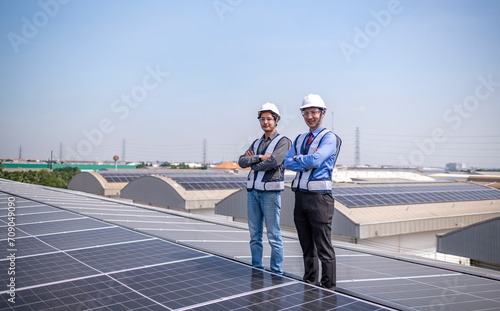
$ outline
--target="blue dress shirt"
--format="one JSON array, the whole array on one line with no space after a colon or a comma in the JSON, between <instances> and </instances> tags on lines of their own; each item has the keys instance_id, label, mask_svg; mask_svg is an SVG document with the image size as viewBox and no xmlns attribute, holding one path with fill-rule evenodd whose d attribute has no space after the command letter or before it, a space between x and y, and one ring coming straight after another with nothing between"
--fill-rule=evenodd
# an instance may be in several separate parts
<instances>
[{"instance_id":1,"label":"blue dress shirt","mask_svg":"<svg viewBox=\"0 0 500 311\"><path fill-rule=\"evenodd\" d=\"M323 138L315 152L312 154L304 154L306 139L300 149L300 154L296 154L296 148L297 138L294 142L286 156L284 163L285 168L291 170L298 172L313 168L315 169L313 176L316 179L327 179L331 178L333 168L336 161L337 151L337 139L336 135L329 131ZM321 126L313 131L313 140L325 127Z\"/></svg>"}]
</instances>

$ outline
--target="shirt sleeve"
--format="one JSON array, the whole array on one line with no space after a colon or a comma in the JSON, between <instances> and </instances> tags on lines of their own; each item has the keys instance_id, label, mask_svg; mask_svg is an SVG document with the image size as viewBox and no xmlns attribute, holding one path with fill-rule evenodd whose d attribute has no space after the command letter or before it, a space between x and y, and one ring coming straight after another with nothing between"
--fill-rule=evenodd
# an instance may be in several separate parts
<instances>
[{"instance_id":1,"label":"shirt sleeve","mask_svg":"<svg viewBox=\"0 0 500 311\"><path fill-rule=\"evenodd\" d=\"M286 155L291 145L291 141L287 137L283 137L277 144L273 152L269 158L264 161L251 165L252 170L257 171L267 171L271 169L275 169L279 166L283 164Z\"/></svg>"},{"instance_id":2,"label":"shirt sleeve","mask_svg":"<svg viewBox=\"0 0 500 311\"><path fill-rule=\"evenodd\" d=\"M248 156L244 155L247 153L245 151L245 154L241 155L238 161L238 165L242 168L246 168L251 166L256 163L260 162L260 159L258 155ZM246 150L249 151L253 151L253 146L255 142Z\"/></svg>"},{"instance_id":3,"label":"shirt sleeve","mask_svg":"<svg viewBox=\"0 0 500 311\"><path fill-rule=\"evenodd\" d=\"M336 153L337 140L336 136L332 133L327 133L323 138L318 147L316 151L312 154L305 155L301 155L296 158L296 162L303 168L316 168L320 166L325 160Z\"/></svg>"},{"instance_id":4,"label":"shirt sleeve","mask_svg":"<svg viewBox=\"0 0 500 311\"><path fill-rule=\"evenodd\" d=\"M304 168L303 168L293 159L296 155L296 149L294 145L292 143L292 146L286 155L284 163L285 170L286 169L298 172L299 171L304 171Z\"/></svg>"}]
</instances>

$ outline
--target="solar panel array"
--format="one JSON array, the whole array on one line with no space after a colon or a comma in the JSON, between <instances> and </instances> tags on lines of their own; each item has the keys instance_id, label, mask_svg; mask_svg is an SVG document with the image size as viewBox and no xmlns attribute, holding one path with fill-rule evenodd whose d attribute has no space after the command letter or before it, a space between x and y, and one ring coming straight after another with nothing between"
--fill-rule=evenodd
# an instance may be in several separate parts
<instances>
[{"instance_id":1,"label":"solar panel array","mask_svg":"<svg viewBox=\"0 0 500 311\"><path fill-rule=\"evenodd\" d=\"M179 176L166 176L171 178L179 184L186 190L202 190L225 189L242 189L246 188L247 182L247 176L211 176L201 175L199 176L191 177ZM285 176L285 183L291 183L293 177Z\"/></svg>"},{"instance_id":2,"label":"solar panel array","mask_svg":"<svg viewBox=\"0 0 500 311\"><path fill-rule=\"evenodd\" d=\"M76 203L77 197L32 187L25 192L24 186L13 185L8 193L0 191L0 247L14 254L15 262L6 257L0 258L1 283L7 284L9 267L15 267L15 277L10 286L0 290L0 310L219 310L280 309L321 310L385 310L386 308L371 303L300 282L291 278L280 276L234 261L196 250L66 210L66 208L92 211L99 210L101 218L112 210L130 213L133 209L138 214L152 215L157 213L136 208L126 207L116 203L106 203L96 198L83 198ZM15 207L15 242L7 240L8 228L13 226L8 224L8 202L12 202ZM28 198L36 193L37 201ZM54 206L64 206L64 210ZM43 200L50 201L50 206Z\"/></svg>"},{"instance_id":3,"label":"solar panel array","mask_svg":"<svg viewBox=\"0 0 500 311\"><path fill-rule=\"evenodd\" d=\"M254 275L248 292L197 304L177 309L212 310L236 309L255 310L283 309L292 310L323 310L334 309L337 303L337 310L376 310L378 306L351 298L345 300L344 292L402 310L500 310L500 278L488 273L488 277L481 277L472 273L462 273L449 266L444 269L406 261L402 257L380 256L342 247L335 243L337 258L337 293L332 297L329 292L317 293L314 287L306 286L300 282L280 286L266 285L268 273L261 277ZM113 228L130 228L137 232L142 232L187 246L202 249L211 254L222 254L227 258L233 258L248 264L251 258L248 243L248 231L244 229L179 215L152 207L148 208L123 203L93 195L65 190L50 191L42 187L12 183L3 183L0 179L0 190L37 200L21 207L20 217L30 216L32 223L22 224L23 231L17 230L17 238L79 232L89 230L107 230ZM76 309L107 310L130 310L167 309L145 296L159 291L178 299L172 292L183 295L201 294L206 292L197 292L198 284L193 287L186 283L180 288L166 290L156 287L165 279L156 277L160 270L140 278L137 282L147 282L147 277L152 279L152 292L147 292L145 288L140 291L119 279L119 283L108 279L119 272L144 271L139 266L150 267L165 266L179 262L182 253L172 254L173 258L164 265L155 263L162 260L164 244L152 244L165 241L153 238L144 241L133 239L132 244L121 241L101 245L98 236L93 235L97 247L88 247L70 252L73 257L97 268L105 274L25 287L19 291L26 299L26 304L18 305L19 310L38 310L42 309L67 310L57 299L65 302L88 301L89 306ZM303 274L302 252L297 239L284 235L285 253L284 271L297 279ZM76 211L78 218L58 221L56 216L40 216L52 212L54 206L60 207L59 211ZM55 241L45 237L43 244L26 242L25 257L38 256L38 251L45 243ZM7 234L3 219L0 213L0 239ZM265 240L264 246L265 264L267 264L271 249ZM71 239L64 239L55 246L70 248ZM0 191L0 212L6 197ZM62 308L48 308L44 299ZM233 283L220 282L213 286L228 287ZM73 235L76 243L83 243L80 235ZM35 215L49 221L37 222ZM307 304L304 299L319 299ZM118 234L112 233L114 239L121 238ZM59 273L48 268L47 273ZM132 253L129 245L136 245ZM169 252L175 253L176 249L168 248ZM144 254L137 251L144 248ZM25 199L16 199L17 203ZM28 309L28 303L34 307Z\"/></svg>"},{"instance_id":4,"label":"solar panel array","mask_svg":"<svg viewBox=\"0 0 500 311\"><path fill-rule=\"evenodd\" d=\"M138 178L142 177L143 176L150 175L153 173L141 172L118 172L114 173L110 172L97 172L109 183L129 182L131 181Z\"/></svg>"},{"instance_id":5,"label":"solar panel array","mask_svg":"<svg viewBox=\"0 0 500 311\"><path fill-rule=\"evenodd\" d=\"M235 176L231 177L227 176L215 177L210 176L182 177L173 176L172 179L179 184L186 190L201 190L224 189L241 189L246 188L247 177L243 176Z\"/></svg>"},{"instance_id":6,"label":"solar panel array","mask_svg":"<svg viewBox=\"0 0 500 311\"><path fill-rule=\"evenodd\" d=\"M500 190L476 184L446 184L444 185L418 185L396 186L358 187L333 187L332 192L335 199L348 207L359 207L389 205L428 203L495 199L500 199Z\"/></svg>"},{"instance_id":7,"label":"solar panel array","mask_svg":"<svg viewBox=\"0 0 500 311\"><path fill-rule=\"evenodd\" d=\"M201 190L224 189L241 189L246 187L246 176L231 176L226 174L210 172L203 173L199 172L188 173L168 172L169 173L161 172L99 172L105 179L108 183L123 182L130 182L143 176L156 175L170 177L187 190Z\"/></svg>"},{"instance_id":8,"label":"solar panel array","mask_svg":"<svg viewBox=\"0 0 500 311\"><path fill-rule=\"evenodd\" d=\"M197 176L201 175L212 176L222 175L223 174L213 172L203 171L195 171L191 173L170 172L160 171L149 171L140 170L136 171L101 171L97 172L109 183L124 182L129 182L143 176L158 175L169 177L172 176Z\"/></svg>"},{"instance_id":9,"label":"solar panel array","mask_svg":"<svg viewBox=\"0 0 500 311\"><path fill-rule=\"evenodd\" d=\"M180 185L186 190L205 190L228 189L242 189L246 188L247 176L238 175L229 175L220 173L208 172L203 173L199 172L188 173L168 172L169 173L161 172L135 172L99 172L99 174L105 178L107 182L111 183L120 182L130 182L143 176L158 175L168 177L172 179ZM293 177L286 176L285 182L291 182Z\"/></svg>"}]
</instances>

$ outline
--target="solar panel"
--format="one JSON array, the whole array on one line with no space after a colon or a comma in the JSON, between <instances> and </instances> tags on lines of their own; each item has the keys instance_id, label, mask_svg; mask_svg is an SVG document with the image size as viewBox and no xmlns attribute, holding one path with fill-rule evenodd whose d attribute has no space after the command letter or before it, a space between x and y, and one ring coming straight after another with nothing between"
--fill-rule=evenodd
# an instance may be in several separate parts
<instances>
[{"instance_id":1,"label":"solar panel","mask_svg":"<svg viewBox=\"0 0 500 311\"><path fill-rule=\"evenodd\" d=\"M241 176L236 176L232 177L226 176L203 176L189 177L179 176L181 177L174 176L170 176L173 180L187 190L207 190L230 189L241 189L246 188L247 177Z\"/></svg>"},{"instance_id":2,"label":"solar panel","mask_svg":"<svg viewBox=\"0 0 500 311\"><path fill-rule=\"evenodd\" d=\"M209 257L178 262L162 266L157 266L136 270L127 271L113 274L114 278L137 291L141 292L161 304L169 308L174 309L220 300L222 298L242 295L253 290L287 283L291 284L297 281L266 274L265 282L256 285L252 279L252 270L245 266L220 258L211 256Z\"/></svg>"},{"instance_id":3,"label":"solar panel","mask_svg":"<svg viewBox=\"0 0 500 311\"><path fill-rule=\"evenodd\" d=\"M80 216L74 214L69 212L55 209L50 212L42 212L38 214L30 214L22 215L22 217L18 217L16 221L16 225L20 225L25 224L37 222L42 222L58 220L63 220L80 218ZM19 209L21 215L22 213L22 209Z\"/></svg>"},{"instance_id":4,"label":"solar panel","mask_svg":"<svg viewBox=\"0 0 500 311\"><path fill-rule=\"evenodd\" d=\"M231 300L202 306L197 308L193 308L193 310L211 310L215 311L220 310L277 310L288 309L292 310L296 309L305 310L336 310L345 308L349 310L370 310L370 308L363 309L367 307L363 303L353 302L345 297L325 292L319 300L313 289L307 287L299 283L295 283L289 285L276 287L265 291L258 291L254 293L240 297ZM303 293L303 295L297 296L297 292ZM376 306L370 306L373 308Z\"/></svg>"},{"instance_id":5,"label":"solar panel","mask_svg":"<svg viewBox=\"0 0 500 311\"><path fill-rule=\"evenodd\" d=\"M146 175L150 175L154 173L139 172L135 172L133 173L131 172L127 173L119 172L99 172L99 173L106 181L110 183L123 182L128 182Z\"/></svg>"},{"instance_id":6,"label":"solar panel","mask_svg":"<svg viewBox=\"0 0 500 311\"><path fill-rule=\"evenodd\" d=\"M160 240L152 240L119 244L100 247L87 248L68 252L68 254L82 262L99 270L107 273L131 269L138 266L137 261L140 260L140 265L147 266L160 264L166 262L182 260L204 256L196 251L184 248L171 244L167 244Z\"/></svg>"},{"instance_id":7,"label":"solar panel","mask_svg":"<svg viewBox=\"0 0 500 311\"><path fill-rule=\"evenodd\" d=\"M26 215L34 212L38 213L43 212L54 212L54 209L44 205L37 204L31 206L21 207L17 208L17 210L16 214L21 215ZM7 209L3 209L5 210L0 210L0 217L6 217L7 215Z\"/></svg>"},{"instance_id":8,"label":"solar panel","mask_svg":"<svg viewBox=\"0 0 500 311\"><path fill-rule=\"evenodd\" d=\"M369 187L334 187L332 191L334 198L343 204L348 207L358 207L405 204L430 203L460 201L499 199L500 199L500 191L496 189L476 184L447 184L445 185L429 185L395 186Z\"/></svg>"},{"instance_id":9,"label":"solar panel","mask_svg":"<svg viewBox=\"0 0 500 311\"><path fill-rule=\"evenodd\" d=\"M78 231L87 229L100 228L110 227L111 225L102 222L87 218L82 218L60 221L46 222L46 226L40 226L38 223L21 225L17 225L17 229L32 235L40 235L61 232Z\"/></svg>"},{"instance_id":10,"label":"solar panel","mask_svg":"<svg viewBox=\"0 0 500 311\"><path fill-rule=\"evenodd\" d=\"M136 309L147 310L161 310L157 303L130 289L121 284L117 281L107 276L93 277L67 281L62 283L40 287L28 288L21 291L16 299L16 309L4 299L0 300L0 310L20 310L23 308L30 308L26 310L49 311L56 310L57 307L61 310L102 310L130 310Z\"/></svg>"},{"instance_id":11,"label":"solar panel","mask_svg":"<svg viewBox=\"0 0 500 311\"><path fill-rule=\"evenodd\" d=\"M97 274L97 272L92 268L74 259L67 255L59 253L49 254L25 257L18 257L15 261L16 289L21 290L25 287L35 286L77 278ZM8 271L10 264L10 260L0 260L0 266L3 271Z\"/></svg>"},{"instance_id":12,"label":"solar panel","mask_svg":"<svg viewBox=\"0 0 500 311\"><path fill-rule=\"evenodd\" d=\"M111 225L47 205L16 197L20 211L24 208L35 204L40 212L30 208L30 213L18 218L29 217L29 221L20 221L19 232L25 232L26 237L16 239L16 245L20 250L16 254L15 304L9 301L8 288L0 290L0 310L162 310L181 309L218 310L253 309L257 307L282 309L288 307L314 310L325 307L367 310L387 310L378 305L306 284L293 279L254 269L247 265L192 249L134 231ZM50 196L42 188L32 188L32 193L40 192L38 199L62 207L67 200L65 196L78 200L77 196L56 192ZM85 204L92 205L91 211L98 202L107 206L108 210L118 212L122 209L131 209L115 203L86 198L73 205L74 210ZM10 259L0 257L0 269L7 272L10 265ZM6 248L6 238L0 237L0 247ZM142 214L151 215L151 211L135 213L138 218ZM4 200L0 205L0 210L4 211L7 207ZM185 219L189 223L194 221Z\"/></svg>"},{"instance_id":13,"label":"solar panel","mask_svg":"<svg viewBox=\"0 0 500 311\"><path fill-rule=\"evenodd\" d=\"M48 245L37 239L33 237L18 237L16 233L16 239L15 239L17 247L17 256L28 256L36 254L40 254L53 252L57 252L58 250L52 246ZM5 250L10 249L8 242L8 240L0 240L0 247Z\"/></svg>"},{"instance_id":14,"label":"solar panel","mask_svg":"<svg viewBox=\"0 0 500 311\"><path fill-rule=\"evenodd\" d=\"M120 171L100 171L98 172L106 181L110 183L125 182L129 182L143 176L157 175L169 177L173 177L182 178L182 177L189 178L193 178L196 176L204 177L207 176L218 176L222 177L227 176L227 174L210 171L196 170L192 170L194 171L189 173L185 172L180 173L180 172L170 171L166 172L164 171L126 171L128 172Z\"/></svg>"},{"instance_id":15,"label":"solar panel","mask_svg":"<svg viewBox=\"0 0 500 311\"><path fill-rule=\"evenodd\" d=\"M38 237L40 240L61 250L67 250L83 248L98 245L104 245L121 243L130 241L151 239L151 237L143 235L118 227L108 228L88 230L67 233L63 232L58 234L44 235Z\"/></svg>"}]
</instances>

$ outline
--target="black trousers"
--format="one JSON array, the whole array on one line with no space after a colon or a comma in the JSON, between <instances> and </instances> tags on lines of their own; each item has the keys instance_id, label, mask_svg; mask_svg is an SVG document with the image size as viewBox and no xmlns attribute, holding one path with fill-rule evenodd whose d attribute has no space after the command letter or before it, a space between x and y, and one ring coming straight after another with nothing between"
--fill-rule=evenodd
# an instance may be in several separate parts
<instances>
[{"instance_id":1,"label":"black trousers","mask_svg":"<svg viewBox=\"0 0 500 311\"><path fill-rule=\"evenodd\" d=\"M318 261L318 257L321 264L322 272L321 281L321 285L330 289L335 289L336 285L336 264L335 253L331 241L331 227L334 210L334 200L331 192L321 193L310 193L297 190L295 194L294 221L303 253L304 267L305 271L303 280L312 284L317 284L319 276Z\"/></svg>"}]
</instances>

